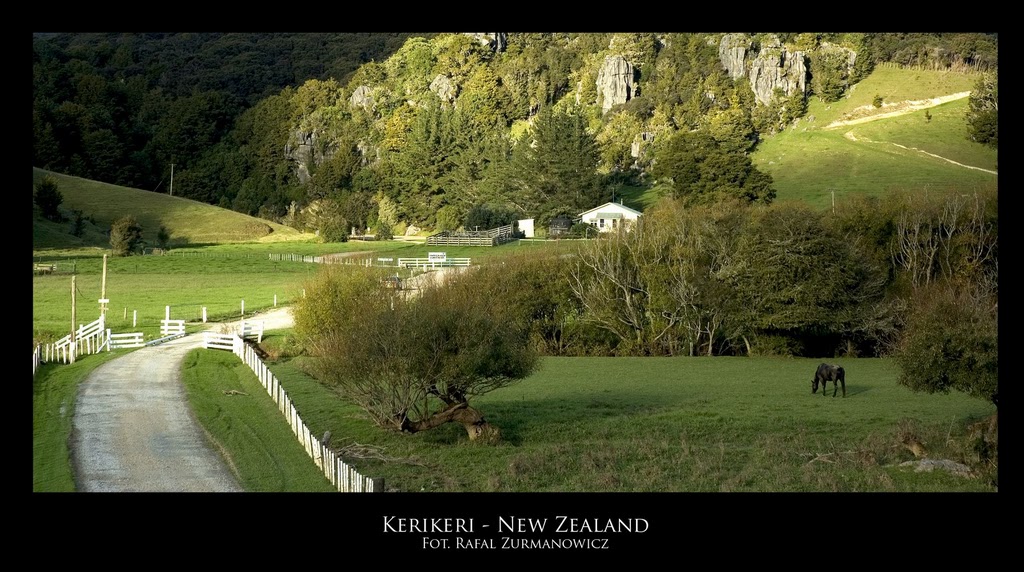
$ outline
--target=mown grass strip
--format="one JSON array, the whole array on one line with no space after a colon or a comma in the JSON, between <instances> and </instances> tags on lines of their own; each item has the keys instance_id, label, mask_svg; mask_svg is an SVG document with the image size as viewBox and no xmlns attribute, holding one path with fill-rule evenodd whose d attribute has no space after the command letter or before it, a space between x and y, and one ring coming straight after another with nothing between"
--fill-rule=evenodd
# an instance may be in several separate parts
<instances>
[{"instance_id":1,"label":"mown grass strip","mask_svg":"<svg viewBox=\"0 0 1024 572\"><path fill-rule=\"evenodd\" d=\"M188 354L183 366L183 379L190 406L199 421L219 447L247 492L329 492L335 490L306 453L275 404L249 368L230 352L199 349Z\"/></svg>"},{"instance_id":2,"label":"mown grass strip","mask_svg":"<svg viewBox=\"0 0 1024 572\"><path fill-rule=\"evenodd\" d=\"M42 364L33 381L33 492L73 492L75 488L70 442L73 426L74 407L79 384L92 371L104 363L119 356L123 352L106 352L84 357L69 365Z\"/></svg>"}]
</instances>

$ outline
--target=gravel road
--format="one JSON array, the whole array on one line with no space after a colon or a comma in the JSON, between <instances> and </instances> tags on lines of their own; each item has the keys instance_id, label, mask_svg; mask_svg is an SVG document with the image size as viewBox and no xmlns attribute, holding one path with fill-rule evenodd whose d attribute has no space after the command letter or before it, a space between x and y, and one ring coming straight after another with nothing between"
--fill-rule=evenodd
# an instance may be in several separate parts
<instances>
[{"instance_id":1,"label":"gravel road","mask_svg":"<svg viewBox=\"0 0 1024 572\"><path fill-rule=\"evenodd\" d=\"M243 492L225 461L194 417L188 405L180 373L182 360L189 351L202 346L202 334L192 334L157 345L138 349L97 368L80 385L76 401L71 446L77 491L86 492ZM292 322L289 308L280 308L265 314L248 317L248 321L264 321L264 329L290 328ZM219 329L222 325L214 324L210 329Z\"/></svg>"}]
</instances>

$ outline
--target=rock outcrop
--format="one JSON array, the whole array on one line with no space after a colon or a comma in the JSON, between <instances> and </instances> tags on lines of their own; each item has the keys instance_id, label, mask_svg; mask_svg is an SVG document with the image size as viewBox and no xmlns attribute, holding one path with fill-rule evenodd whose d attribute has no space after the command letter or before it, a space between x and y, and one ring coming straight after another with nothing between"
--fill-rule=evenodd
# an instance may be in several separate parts
<instances>
[{"instance_id":1,"label":"rock outcrop","mask_svg":"<svg viewBox=\"0 0 1024 572\"><path fill-rule=\"evenodd\" d=\"M434 93L444 102L453 105L457 96L457 88L452 82L450 78L442 74L438 74L434 79L429 86L430 90Z\"/></svg>"},{"instance_id":2,"label":"rock outcrop","mask_svg":"<svg viewBox=\"0 0 1024 572\"><path fill-rule=\"evenodd\" d=\"M787 97L798 93L805 94L808 76L808 68L805 54L799 51L791 52L783 46L777 36L769 36L763 41L757 54L751 58L752 41L746 34L726 34L719 42L719 57L722 65L732 79L748 77L753 92L757 101L762 104L770 103L777 89L781 89Z\"/></svg>"},{"instance_id":3,"label":"rock outcrop","mask_svg":"<svg viewBox=\"0 0 1024 572\"><path fill-rule=\"evenodd\" d=\"M507 33L464 33L464 35L468 36L491 48L494 52L505 52L507 45Z\"/></svg>"},{"instance_id":4,"label":"rock outcrop","mask_svg":"<svg viewBox=\"0 0 1024 572\"><path fill-rule=\"evenodd\" d=\"M721 38L719 46L719 57L723 66L727 71L730 78L735 80L746 76L746 57L751 45L751 40L746 34L727 34Z\"/></svg>"},{"instance_id":5,"label":"rock outcrop","mask_svg":"<svg viewBox=\"0 0 1024 572\"><path fill-rule=\"evenodd\" d=\"M371 112L374 106L374 102L371 89L367 86L363 85L356 88L353 92L349 99L350 106L363 108L366 112Z\"/></svg>"},{"instance_id":6,"label":"rock outcrop","mask_svg":"<svg viewBox=\"0 0 1024 572\"><path fill-rule=\"evenodd\" d=\"M776 89L781 89L787 97L796 93L805 94L808 74L805 54L799 51L790 53L786 48L782 46L777 37L773 37L771 41L766 42L761 46L761 50L751 64L749 79L757 101L763 104L767 104L771 102Z\"/></svg>"},{"instance_id":7,"label":"rock outcrop","mask_svg":"<svg viewBox=\"0 0 1024 572\"><path fill-rule=\"evenodd\" d=\"M602 113L606 113L615 105L624 103L633 97L633 66L621 55L607 56L598 74L596 84L598 95L602 105Z\"/></svg>"},{"instance_id":8,"label":"rock outcrop","mask_svg":"<svg viewBox=\"0 0 1024 572\"><path fill-rule=\"evenodd\" d=\"M309 166L315 162L319 162L315 156L315 144L317 136L314 132L301 132L295 131L293 135L295 142L294 144L290 142L285 146L285 153L295 164L295 172L301 183L306 184L310 179L310 173Z\"/></svg>"}]
</instances>

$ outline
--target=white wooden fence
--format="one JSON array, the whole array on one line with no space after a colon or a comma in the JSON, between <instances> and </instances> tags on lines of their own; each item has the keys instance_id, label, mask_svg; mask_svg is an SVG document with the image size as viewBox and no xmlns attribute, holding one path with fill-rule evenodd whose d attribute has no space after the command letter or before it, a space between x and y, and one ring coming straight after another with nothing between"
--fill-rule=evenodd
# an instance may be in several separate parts
<instances>
[{"instance_id":1,"label":"white wooden fence","mask_svg":"<svg viewBox=\"0 0 1024 572\"><path fill-rule=\"evenodd\" d=\"M243 320L238 329L238 335L244 339L250 339L255 338L258 343L262 341L262 334L263 336L265 321L247 321Z\"/></svg>"},{"instance_id":2,"label":"white wooden fence","mask_svg":"<svg viewBox=\"0 0 1024 572\"><path fill-rule=\"evenodd\" d=\"M175 320L165 319L161 321L161 326L160 331L162 336L181 335L185 333L185 320L181 319Z\"/></svg>"},{"instance_id":3,"label":"white wooden fence","mask_svg":"<svg viewBox=\"0 0 1024 572\"><path fill-rule=\"evenodd\" d=\"M432 268L455 267L466 267L470 266L470 258L446 258L443 260L433 260L429 258L398 258L397 266L405 268Z\"/></svg>"},{"instance_id":4,"label":"white wooden fence","mask_svg":"<svg viewBox=\"0 0 1024 572\"><path fill-rule=\"evenodd\" d=\"M127 348L137 348L145 346L142 332L114 334L108 329L107 332L107 346L108 350Z\"/></svg>"},{"instance_id":5,"label":"white wooden fence","mask_svg":"<svg viewBox=\"0 0 1024 572\"><path fill-rule=\"evenodd\" d=\"M34 349L33 361L34 363L33 376L38 368L38 364L57 362L66 364L73 363L78 355L94 354L103 350L108 340L103 315L92 323L79 326L74 335L74 344L70 333L52 344L39 345Z\"/></svg>"},{"instance_id":6,"label":"white wooden fence","mask_svg":"<svg viewBox=\"0 0 1024 572\"><path fill-rule=\"evenodd\" d=\"M212 332L204 332L204 349L222 349L231 351L250 367L287 420L295 435L313 461L339 492L383 492L383 480L365 477L348 465L335 453L327 447L308 429L280 383L258 356L253 348L243 342L242 338L235 334L219 334Z\"/></svg>"}]
</instances>

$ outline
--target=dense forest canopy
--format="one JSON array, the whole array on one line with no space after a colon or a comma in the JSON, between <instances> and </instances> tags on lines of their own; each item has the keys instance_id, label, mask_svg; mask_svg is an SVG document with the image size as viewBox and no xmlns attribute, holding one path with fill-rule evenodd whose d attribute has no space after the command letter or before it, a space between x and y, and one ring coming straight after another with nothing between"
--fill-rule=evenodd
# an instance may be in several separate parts
<instances>
[{"instance_id":1,"label":"dense forest canopy","mask_svg":"<svg viewBox=\"0 0 1024 572\"><path fill-rule=\"evenodd\" d=\"M457 228L479 207L545 219L575 213L609 199L614 185L665 180L679 197L699 203L725 196L769 204L774 196L771 177L752 166L747 156L761 140L803 115L808 98L834 101L881 62L941 69L997 70L996 34L777 34L535 33L485 34L91 33L87 34L36 34L33 39L33 166L157 192L168 192L173 165L175 194L308 229L351 227L387 232L407 226ZM975 141L997 144L995 81L988 97L977 101L972 122ZM764 62L787 66L788 79L767 85L751 76Z\"/></svg>"}]
</instances>

